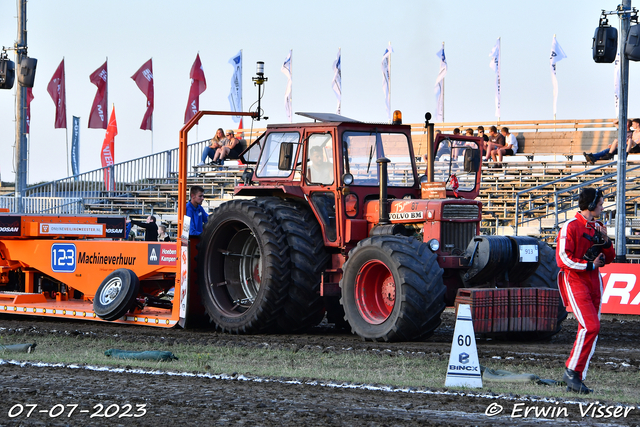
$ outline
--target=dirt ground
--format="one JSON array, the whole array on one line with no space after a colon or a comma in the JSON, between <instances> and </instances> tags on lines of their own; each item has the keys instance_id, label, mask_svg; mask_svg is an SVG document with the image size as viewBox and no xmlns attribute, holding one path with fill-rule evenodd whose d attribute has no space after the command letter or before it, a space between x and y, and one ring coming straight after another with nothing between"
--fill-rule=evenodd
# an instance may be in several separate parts
<instances>
[{"instance_id":1,"label":"dirt ground","mask_svg":"<svg viewBox=\"0 0 640 427\"><path fill-rule=\"evenodd\" d=\"M498 426L554 424L593 425L640 425L640 408L630 411L627 417L593 418L581 416L579 405L562 402L556 406L567 408L567 416L546 420L533 417L515 419L509 416L516 409L514 400L441 394L410 393L338 388L317 385L287 384L275 381L263 382L91 371L79 369L5 365L0 365L0 426L45 425L57 426L78 425L115 425L138 426L165 425L255 425L266 426L299 425L343 425ZM273 348L305 348L309 350L338 352L364 349L373 352L381 351L406 355L415 352L446 356L450 351L454 325L453 314L444 313L443 324L432 338L425 342L401 343L366 343L354 336L321 327L305 335L232 336L207 330L174 330L134 327L99 323L0 316L0 334L25 335L25 343L42 334L77 334L89 332L93 336L115 337L126 342L179 343L258 347L267 343ZM592 364L604 369L628 371L630 375L638 375L640 370L640 322L608 317L603 320L601 334ZM575 337L577 323L570 319L565 321L563 330L549 342L530 344L478 339L479 360L497 356L502 358L513 357L521 364L533 354L532 367L543 365L558 368L559 372ZM517 409L551 404L528 401ZM489 417L485 413L499 407L503 409L500 415ZM78 405L69 417L73 405ZM573 402L582 400L571 396Z\"/></svg>"}]
</instances>

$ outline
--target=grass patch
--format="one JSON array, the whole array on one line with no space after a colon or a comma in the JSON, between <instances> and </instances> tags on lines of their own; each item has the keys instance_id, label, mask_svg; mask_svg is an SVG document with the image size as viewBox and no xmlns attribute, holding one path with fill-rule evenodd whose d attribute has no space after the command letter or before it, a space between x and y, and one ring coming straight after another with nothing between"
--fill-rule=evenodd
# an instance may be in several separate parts
<instances>
[{"instance_id":1,"label":"grass patch","mask_svg":"<svg viewBox=\"0 0 640 427\"><path fill-rule=\"evenodd\" d=\"M265 377L330 380L364 384L382 384L403 387L425 387L443 390L445 380L448 357L425 354L404 355L370 351L326 352L311 350L292 351L279 349L187 344L161 345L138 344L114 339L81 338L68 336L45 336L37 338L37 347L33 353L0 353L0 358L51 363L80 364L121 367L136 367L153 370L256 375ZM640 375L636 372L619 372L591 367L586 383L597 391L588 399L604 401L637 404L637 397L640 391ZM475 392L491 392L499 394L527 395L575 399L578 395L565 392L563 387L542 386L531 383L502 383L485 381L482 390L468 390ZM162 362L116 359L105 356L104 352L111 347L131 351L155 350L170 351L180 360L169 362ZM480 363L494 369L502 369L517 373L534 373L542 378L561 379L563 367L553 368L527 365L490 359ZM0 336L0 342L4 345L29 342L25 336Z\"/></svg>"}]
</instances>

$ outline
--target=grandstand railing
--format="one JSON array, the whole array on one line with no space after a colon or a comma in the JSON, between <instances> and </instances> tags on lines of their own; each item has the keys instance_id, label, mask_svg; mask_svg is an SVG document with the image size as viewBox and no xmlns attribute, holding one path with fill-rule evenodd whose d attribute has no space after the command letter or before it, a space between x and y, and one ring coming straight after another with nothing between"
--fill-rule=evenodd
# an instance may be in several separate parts
<instances>
[{"instance_id":1,"label":"grandstand railing","mask_svg":"<svg viewBox=\"0 0 640 427\"><path fill-rule=\"evenodd\" d=\"M92 203L105 198L117 196L125 196L132 191L150 189L160 182L177 182L178 166L178 148L119 163L65 178L31 186L26 189L24 197L16 198L12 195L0 196L0 207L8 208L12 212L18 211L17 203L21 200L23 213L83 213L83 203ZM188 145L187 159L189 169L200 162L202 151L209 140L204 140Z\"/></svg>"},{"instance_id":2,"label":"grandstand railing","mask_svg":"<svg viewBox=\"0 0 640 427\"><path fill-rule=\"evenodd\" d=\"M59 214L80 214L84 212L84 204L82 198L72 197L34 197L26 197L22 199L23 207L23 212L28 213ZM16 204L18 199L12 196L0 196L0 208L7 209L11 212L16 212L17 208Z\"/></svg>"},{"instance_id":3,"label":"grandstand railing","mask_svg":"<svg viewBox=\"0 0 640 427\"><path fill-rule=\"evenodd\" d=\"M520 191L516 193L515 216L515 232L517 236L519 227L531 222L537 221L541 230L543 220L553 217L554 223L553 229L558 230L562 223L569 219L567 213L576 209L580 189L586 186L591 186L599 182L617 178L617 173L609 173L587 181L555 191L529 198L524 201L520 200L529 193L538 192L563 182L567 182L579 176L591 173L596 170L617 165L617 160L608 163L543 184ZM640 189L640 176L633 176L625 179L625 184L627 191ZM605 199L616 196L614 191L607 194L607 190L614 189L619 183L615 181L598 186L605 194ZM627 168L627 173L636 170L640 171L640 165ZM625 203L635 200L640 196L633 196L626 197ZM564 219L559 219L564 213ZM536 205L535 201L542 201ZM540 213L542 209L546 213ZM526 217L531 214L534 217ZM611 217L610 212L607 216Z\"/></svg>"},{"instance_id":4,"label":"grandstand railing","mask_svg":"<svg viewBox=\"0 0 640 427\"><path fill-rule=\"evenodd\" d=\"M69 177L31 186L26 189L24 197L14 199L13 195L0 196L0 206L4 206L15 212L19 201L22 205L21 211L26 213L75 211L74 203L81 207L80 200L86 203L92 203L108 197L125 196L132 191L150 189L163 180L168 183L176 182L178 170L178 149L175 148ZM615 129L612 119L595 120L519 121L503 121L495 122L495 126L505 126L522 131L587 130ZM200 162L201 154L208 140L188 144L188 170ZM476 129L480 124L486 127L494 123L480 122L450 122L437 124L436 128L448 133L457 127L463 130L469 127ZM266 129L260 128L242 130L249 144ZM424 134L424 124L410 124L413 135L417 137Z\"/></svg>"}]
</instances>

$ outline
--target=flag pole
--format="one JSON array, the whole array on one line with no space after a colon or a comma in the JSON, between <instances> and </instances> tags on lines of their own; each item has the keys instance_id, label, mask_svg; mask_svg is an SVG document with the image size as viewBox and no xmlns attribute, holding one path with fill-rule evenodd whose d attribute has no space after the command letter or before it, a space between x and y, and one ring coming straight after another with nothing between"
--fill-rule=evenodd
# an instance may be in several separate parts
<instances>
[{"instance_id":1,"label":"flag pole","mask_svg":"<svg viewBox=\"0 0 640 427\"><path fill-rule=\"evenodd\" d=\"M65 127L65 131L66 149L66 154L67 160L66 158L67 172L67 176L70 176L69 171L69 166L70 160L69 153L68 134L68 127Z\"/></svg>"},{"instance_id":2,"label":"flag pole","mask_svg":"<svg viewBox=\"0 0 640 427\"><path fill-rule=\"evenodd\" d=\"M70 176L69 171L70 156L69 154L68 133L68 126L65 126L65 130L66 150L66 158L67 172L67 176ZM66 123L66 93L65 95L65 125ZM63 55L63 62L65 58ZM66 75L65 78L66 80Z\"/></svg>"},{"instance_id":3,"label":"flag pole","mask_svg":"<svg viewBox=\"0 0 640 427\"><path fill-rule=\"evenodd\" d=\"M498 40L498 52L499 50L500 59L498 63L498 74L500 77L501 73L501 69L500 71L501 63L501 37L499 37ZM498 123L500 123L500 114L498 117ZM500 111L501 113L501 109L500 107ZM501 98L500 101L501 103Z\"/></svg>"},{"instance_id":4,"label":"flag pole","mask_svg":"<svg viewBox=\"0 0 640 427\"><path fill-rule=\"evenodd\" d=\"M554 133L556 130L556 114L555 105L556 107L555 101L555 97L553 101L554 103ZM554 32L554 40L556 39L556 35Z\"/></svg>"},{"instance_id":5,"label":"flag pole","mask_svg":"<svg viewBox=\"0 0 640 427\"><path fill-rule=\"evenodd\" d=\"M389 79L388 83L389 91L389 111L390 117L389 116L390 123L392 118L391 105L391 71L390 73L391 67L391 45L389 40L388 44L389 48L388 63L388 71Z\"/></svg>"},{"instance_id":6,"label":"flag pole","mask_svg":"<svg viewBox=\"0 0 640 427\"><path fill-rule=\"evenodd\" d=\"M153 147L153 113L150 118L151 122L151 154L155 153L154 152ZM155 98L155 91L154 93L154 98ZM151 60L152 62L152 58L151 56ZM155 103L155 99L154 99L154 103Z\"/></svg>"},{"instance_id":7,"label":"flag pole","mask_svg":"<svg viewBox=\"0 0 640 427\"><path fill-rule=\"evenodd\" d=\"M293 68L293 61L292 48L290 51L290 65L291 85L291 90L290 94L291 106L291 110L290 123L292 123L293 119L293 103L292 90L293 86L292 82Z\"/></svg>"},{"instance_id":8,"label":"flag pole","mask_svg":"<svg viewBox=\"0 0 640 427\"><path fill-rule=\"evenodd\" d=\"M445 117L444 113L445 109L444 110L445 101L444 103L445 95L445 79L443 76L442 83L442 120L443 124L445 121ZM444 52L445 45L445 42L443 40L442 44L442 48Z\"/></svg>"}]
</instances>

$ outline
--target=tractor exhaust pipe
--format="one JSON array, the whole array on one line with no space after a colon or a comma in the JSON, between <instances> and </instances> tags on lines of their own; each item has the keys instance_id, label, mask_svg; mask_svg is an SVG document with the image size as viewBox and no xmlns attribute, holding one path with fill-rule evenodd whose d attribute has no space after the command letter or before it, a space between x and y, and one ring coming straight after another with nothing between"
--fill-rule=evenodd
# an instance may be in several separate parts
<instances>
[{"instance_id":1,"label":"tractor exhaust pipe","mask_svg":"<svg viewBox=\"0 0 640 427\"><path fill-rule=\"evenodd\" d=\"M434 124L429 122L431 115L428 111L425 115L425 127L427 134L427 168L426 173L429 183L434 182Z\"/></svg>"},{"instance_id":2,"label":"tractor exhaust pipe","mask_svg":"<svg viewBox=\"0 0 640 427\"><path fill-rule=\"evenodd\" d=\"M379 166L380 188L379 215L379 224L389 224L390 222L387 199L387 194L388 168L387 164L391 162L387 157L383 157L376 160Z\"/></svg>"}]
</instances>

